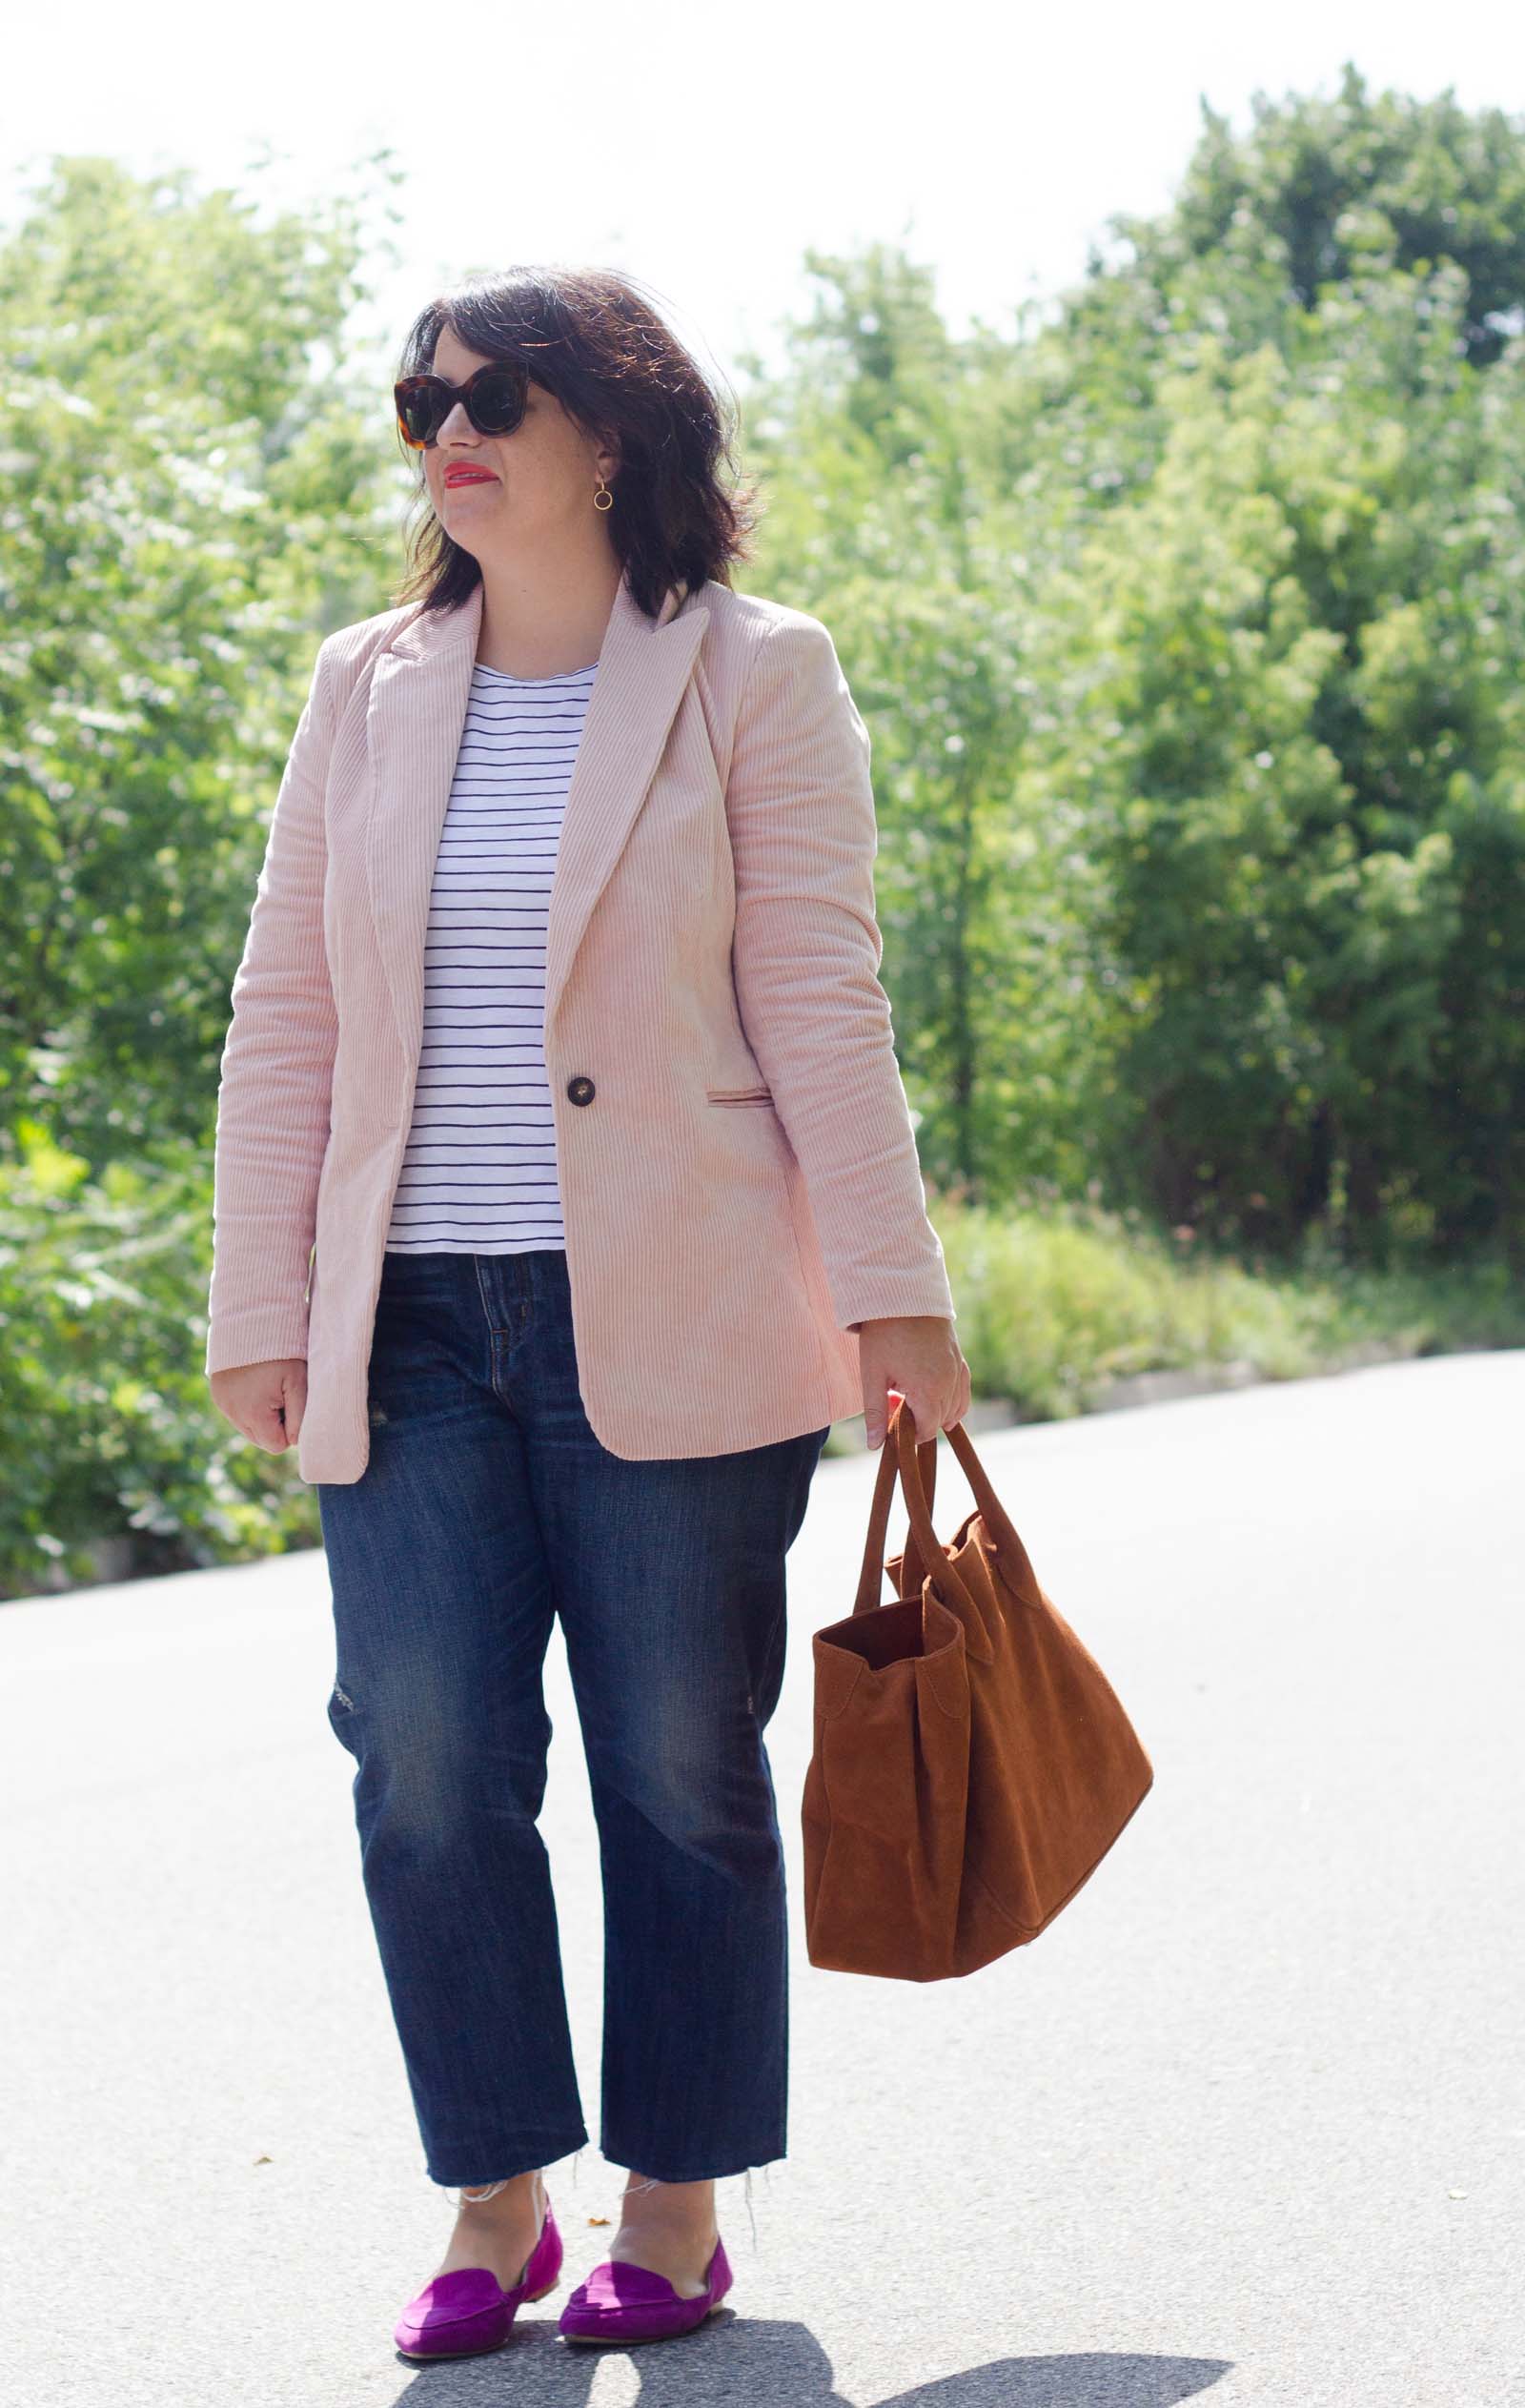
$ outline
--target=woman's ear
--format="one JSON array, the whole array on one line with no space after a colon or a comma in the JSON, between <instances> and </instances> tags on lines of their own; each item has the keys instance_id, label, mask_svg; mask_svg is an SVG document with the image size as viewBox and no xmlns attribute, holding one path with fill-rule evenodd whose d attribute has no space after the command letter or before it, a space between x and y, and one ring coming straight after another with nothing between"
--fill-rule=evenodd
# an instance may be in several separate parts
<instances>
[{"instance_id":1,"label":"woman's ear","mask_svg":"<svg viewBox=\"0 0 1525 2408\"><path fill-rule=\"evenodd\" d=\"M594 460L596 472L611 483L621 466L620 448L617 433L613 429L593 427L588 430L595 446Z\"/></svg>"}]
</instances>

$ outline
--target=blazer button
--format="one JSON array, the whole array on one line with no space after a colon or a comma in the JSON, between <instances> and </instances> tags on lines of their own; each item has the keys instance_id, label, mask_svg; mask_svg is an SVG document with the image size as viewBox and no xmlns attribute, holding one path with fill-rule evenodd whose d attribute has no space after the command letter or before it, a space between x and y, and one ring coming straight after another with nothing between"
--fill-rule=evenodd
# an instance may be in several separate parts
<instances>
[{"instance_id":1,"label":"blazer button","mask_svg":"<svg viewBox=\"0 0 1525 2408\"><path fill-rule=\"evenodd\" d=\"M566 1092L568 1096L575 1104L584 1105L592 1100L596 1092L595 1081L585 1075L577 1075L567 1082Z\"/></svg>"}]
</instances>

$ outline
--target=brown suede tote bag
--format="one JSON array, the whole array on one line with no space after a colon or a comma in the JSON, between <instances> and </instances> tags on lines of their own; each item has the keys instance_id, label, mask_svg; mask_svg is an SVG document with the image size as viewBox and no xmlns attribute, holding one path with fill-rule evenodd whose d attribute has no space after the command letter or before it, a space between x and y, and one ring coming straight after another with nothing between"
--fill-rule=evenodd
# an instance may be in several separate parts
<instances>
[{"instance_id":1,"label":"brown suede tote bag","mask_svg":"<svg viewBox=\"0 0 1525 2408\"><path fill-rule=\"evenodd\" d=\"M937 1438L916 1445L901 1401L894 1403L883 1446L856 1603L850 1615L814 1633L814 1746L803 1795L803 1891L808 1960L819 1968L925 1982L967 1973L1036 1937L1079 1890L1136 1811L1152 1784L1152 1765L1107 1677L1044 1591L962 1423L946 1433L978 1501L945 1547L930 1522ZM902 1554L882 1558L897 1470L911 1524ZM894 1602L880 1602L884 1573L895 1582Z\"/></svg>"}]
</instances>

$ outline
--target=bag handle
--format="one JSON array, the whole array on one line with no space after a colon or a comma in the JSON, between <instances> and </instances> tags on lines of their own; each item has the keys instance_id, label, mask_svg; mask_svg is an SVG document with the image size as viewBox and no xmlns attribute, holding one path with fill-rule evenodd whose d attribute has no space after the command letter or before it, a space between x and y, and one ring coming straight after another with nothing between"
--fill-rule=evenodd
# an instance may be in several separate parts
<instances>
[{"instance_id":1,"label":"bag handle","mask_svg":"<svg viewBox=\"0 0 1525 2408\"><path fill-rule=\"evenodd\" d=\"M917 1465L928 1518L935 1527L935 1498L938 1450L935 1436L918 1442L916 1450ZM913 1534L908 1531L903 1550L903 1569L907 1576L903 1584L903 1593L920 1594L921 1582L915 1569L920 1561L920 1551Z\"/></svg>"},{"instance_id":2,"label":"bag handle","mask_svg":"<svg viewBox=\"0 0 1525 2408\"><path fill-rule=\"evenodd\" d=\"M883 1589L887 1567L884 1561L890 1505L899 1465L897 1405L879 1451L880 1457L871 1502L860 1579L852 1612L854 1616L878 1609L883 1601ZM925 1441L918 1450L919 1456L935 1450L935 1439Z\"/></svg>"},{"instance_id":3,"label":"bag handle","mask_svg":"<svg viewBox=\"0 0 1525 2408\"><path fill-rule=\"evenodd\" d=\"M885 1569L884 1549L892 1492L898 1473L909 1518L910 1533L904 1555L937 1579L949 1582L972 1604L962 1579L934 1533L922 1469L928 1457L935 1463L937 1437L914 1444L910 1437L912 1421L902 1401L894 1407L884 1444L870 1511L866 1541L853 1614L879 1609ZM1008 1550L1013 1585L1020 1585L1025 1570L1030 1575L1027 1554L962 1421L944 1431L967 1478L993 1551Z\"/></svg>"},{"instance_id":4,"label":"bag handle","mask_svg":"<svg viewBox=\"0 0 1525 2408\"><path fill-rule=\"evenodd\" d=\"M884 1558L891 1494L898 1472L912 1529L921 1549L921 1558L934 1579L954 1589L972 1609L975 1602L937 1540L926 1504L920 1465L923 1454L935 1453L936 1438L917 1444L911 1438L912 1417L897 1405L889 1420L872 1500L864 1560L852 1615L879 1609L885 1568Z\"/></svg>"},{"instance_id":5,"label":"bag handle","mask_svg":"<svg viewBox=\"0 0 1525 2408\"><path fill-rule=\"evenodd\" d=\"M901 1593L919 1594L926 1566L915 1532L908 1529L901 1553ZM917 1466L922 1481L928 1518L935 1527L935 1496L938 1449L935 1435L932 1439L919 1443L917 1449Z\"/></svg>"}]
</instances>

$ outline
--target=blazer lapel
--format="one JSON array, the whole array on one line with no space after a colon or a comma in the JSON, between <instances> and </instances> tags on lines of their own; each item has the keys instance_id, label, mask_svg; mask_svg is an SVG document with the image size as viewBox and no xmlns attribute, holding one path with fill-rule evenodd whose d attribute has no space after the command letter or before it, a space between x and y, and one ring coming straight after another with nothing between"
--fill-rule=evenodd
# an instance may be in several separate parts
<instances>
[{"instance_id":1,"label":"blazer lapel","mask_svg":"<svg viewBox=\"0 0 1525 2408\"><path fill-rule=\"evenodd\" d=\"M417 1062L424 1003L423 960L434 870L465 716L480 628L480 584L451 613L420 614L404 622L375 664L367 708L366 740L372 792L365 848L367 888L399 1027L411 1061ZM548 1031L584 929L650 786L710 614L679 585L669 590L655 622L640 608L621 575L600 651L565 807L548 914L545 1014Z\"/></svg>"}]
</instances>

